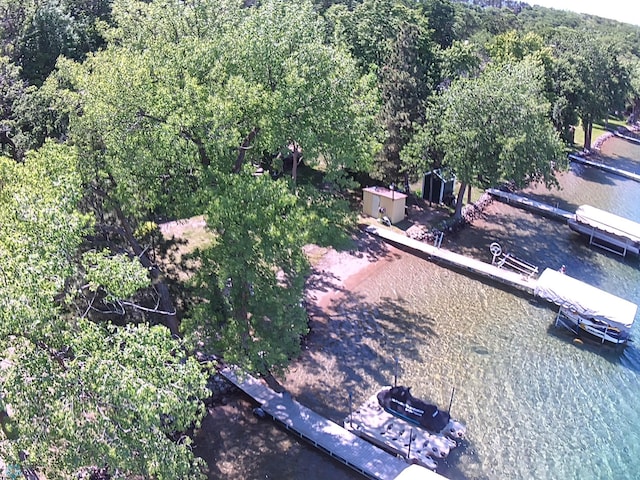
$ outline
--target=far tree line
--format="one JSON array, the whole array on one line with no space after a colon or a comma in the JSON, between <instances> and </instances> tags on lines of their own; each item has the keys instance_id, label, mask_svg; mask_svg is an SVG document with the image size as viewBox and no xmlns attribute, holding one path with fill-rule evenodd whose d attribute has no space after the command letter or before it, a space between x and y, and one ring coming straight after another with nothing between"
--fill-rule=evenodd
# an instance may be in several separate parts
<instances>
[{"instance_id":1,"label":"far tree line","mask_svg":"<svg viewBox=\"0 0 640 480\"><path fill-rule=\"evenodd\" d=\"M460 215L466 189L502 183L554 182L554 171L564 167L575 127L585 129L584 149L590 149L592 125L612 115L637 117L640 95L639 27L512 2L456 2L449 0L286 0L62 0L32 1L0 0L0 348L1 356L0 455L7 464L36 469L50 478L198 478L206 468L191 452L188 432L203 419L208 369L196 352L211 354L265 377L286 368L309 330L303 292L310 265L302 250L305 244L336 245L347 241L355 223L350 201L359 177L378 184L410 185L432 168L450 168L461 182L454 214ZM159 222L204 214L211 240L178 267L171 256L176 249L160 235Z\"/></svg>"}]
</instances>

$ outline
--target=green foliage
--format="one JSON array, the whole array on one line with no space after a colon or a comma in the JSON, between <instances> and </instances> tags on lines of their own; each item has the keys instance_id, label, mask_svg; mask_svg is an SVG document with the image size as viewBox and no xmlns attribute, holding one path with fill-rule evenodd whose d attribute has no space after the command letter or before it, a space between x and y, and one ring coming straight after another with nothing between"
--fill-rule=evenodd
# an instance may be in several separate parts
<instances>
[{"instance_id":1,"label":"green foliage","mask_svg":"<svg viewBox=\"0 0 640 480\"><path fill-rule=\"evenodd\" d=\"M8 55L14 63L22 68L23 78L30 84L41 85L55 66L57 58L61 55L74 59L81 59L88 52L96 49L103 44L99 27L109 16L111 0L52 0L42 1L28 0L24 1L8 0L0 0L0 11L3 20L0 24L0 40L3 54Z\"/></svg>"},{"instance_id":2,"label":"green foliage","mask_svg":"<svg viewBox=\"0 0 640 480\"><path fill-rule=\"evenodd\" d=\"M19 464L19 451L29 452L29 463L50 478L76 479L77 472L94 465L108 466L114 478L129 478L133 475L161 479L198 479L201 465L191 452L189 439L184 435L177 443L171 437L188 429L203 415L203 407L198 398L205 395L204 378L196 361L174 355L177 346L166 328L141 326L122 328L110 327L106 329L80 319L65 335L65 348L53 349L39 340L18 335L5 338L1 346L10 349L7 368L1 372L5 402L10 406L12 420L18 432L17 440L0 442L0 451L5 459Z\"/></svg>"},{"instance_id":3,"label":"green foliage","mask_svg":"<svg viewBox=\"0 0 640 480\"><path fill-rule=\"evenodd\" d=\"M0 158L0 270L3 280L0 290L0 337L18 332L26 334L35 333L41 335L54 334L57 326L57 309L52 299L63 289L66 278L73 273L73 256L89 223L87 218L75 210L81 194L80 178L75 169L77 158L72 148L48 143L40 151L29 154L22 165L6 158Z\"/></svg>"},{"instance_id":4,"label":"green foliage","mask_svg":"<svg viewBox=\"0 0 640 480\"><path fill-rule=\"evenodd\" d=\"M90 220L76 209L83 193L75 149L48 142L41 150L27 154L24 164L0 157L0 350L3 360L0 372L2 402L10 415L0 432L0 456L9 463L21 464L20 452L27 452L29 465L51 478L72 479L86 467L108 465L115 478L129 478L134 475L161 479L198 478L200 466L190 451L186 437L176 442L173 435L191 427L203 414L200 398L204 395L205 377L197 364L180 353L180 346L165 328L143 326L119 328L94 324L63 311L59 302L69 279L77 274L76 253L90 225ZM138 284L146 280L146 272L127 259L110 260L103 254L94 254L91 264L100 267L89 273L120 295L127 293L132 276Z\"/></svg>"},{"instance_id":5,"label":"green foliage","mask_svg":"<svg viewBox=\"0 0 640 480\"><path fill-rule=\"evenodd\" d=\"M486 69L477 79L460 79L441 95L438 111L442 113L442 128L437 140L444 154L444 165L452 167L463 189L467 185L486 187L508 180L520 185L541 180L548 184L554 183L553 168L561 168L565 163L562 145L548 118L548 106L542 93L542 69L532 61ZM460 215L461 199L460 193L456 213Z\"/></svg>"},{"instance_id":6,"label":"green foliage","mask_svg":"<svg viewBox=\"0 0 640 480\"><path fill-rule=\"evenodd\" d=\"M109 300L131 297L135 292L150 285L150 280L147 272L137 259L133 259L123 254L112 255L108 248L98 252L92 251L84 253L82 257L82 263L84 268L89 290L93 292L104 289Z\"/></svg>"},{"instance_id":7,"label":"green foliage","mask_svg":"<svg viewBox=\"0 0 640 480\"><path fill-rule=\"evenodd\" d=\"M307 164L322 159L328 175L337 176L346 169L365 169L371 157L374 97L370 96L370 82L361 79L353 61L342 49L322 44L323 23L307 2L294 3L272 0L252 9L238 9L234 2L196 2L198 6L173 2L145 2L119 1L114 4L115 28L109 32L111 47L93 56L81 68L68 68L68 76L83 93L83 116L75 119L73 131L78 142L98 155L87 157L87 172L105 171L92 179L122 203L126 214L138 217L163 209L164 215L186 216L201 213L210 184L209 175L240 169L243 163L260 162L265 155L276 155L295 143L301 147ZM103 182L106 174L118 185L117 191Z\"/></svg>"},{"instance_id":8,"label":"green foliage","mask_svg":"<svg viewBox=\"0 0 640 480\"><path fill-rule=\"evenodd\" d=\"M414 25L407 24L401 27L391 53L381 71L381 85L383 105L380 115L380 121L384 126L387 135L378 161L372 174L374 178L389 182L400 182L400 152L411 137L415 126L424 122L424 112L426 100L435 82L431 77L435 77L433 70L434 58L429 44L422 41L424 33Z\"/></svg>"},{"instance_id":9,"label":"green foliage","mask_svg":"<svg viewBox=\"0 0 640 480\"><path fill-rule=\"evenodd\" d=\"M559 30L554 39L556 46L554 50L557 58L554 74L555 86L560 98L564 98L563 109L575 112L585 129L585 141L584 148L589 149L591 144L591 131L593 122L605 118L613 111L623 111L630 91L629 73L619 58L619 51L615 46L591 33Z\"/></svg>"},{"instance_id":10,"label":"green foliage","mask_svg":"<svg viewBox=\"0 0 640 480\"><path fill-rule=\"evenodd\" d=\"M439 52L442 78L445 82L449 82L460 77L476 76L480 72L480 68L482 61L477 46L468 41L461 42L455 40L450 47Z\"/></svg>"},{"instance_id":11,"label":"green foliage","mask_svg":"<svg viewBox=\"0 0 640 480\"><path fill-rule=\"evenodd\" d=\"M304 282L309 267L301 246L307 243L310 217L306 213L306 200L291 193L285 180L273 181L268 176L230 175L219 179L223 195L216 196L207 211L207 225L215 235L214 244L203 252L202 265L197 274L196 281L206 300L195 313L194 341L202 345L208 345L224 356L226 360L240 365L250 370L263 373L286 366L291 358L299 353L300 339L307 331L307 316L302 302ZM215 303L222 298L226 306L222 315Z\"/></svg>"}]
</instances>

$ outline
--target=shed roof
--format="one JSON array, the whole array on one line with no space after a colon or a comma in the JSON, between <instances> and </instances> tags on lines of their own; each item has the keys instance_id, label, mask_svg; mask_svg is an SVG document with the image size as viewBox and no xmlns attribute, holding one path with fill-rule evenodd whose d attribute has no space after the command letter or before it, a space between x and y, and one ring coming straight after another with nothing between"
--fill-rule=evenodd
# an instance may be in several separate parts
<instances>
[{"instance_id":1,"label":"shed roof","mask_svg":"<svg viewBox=\"0 0 640 480\"><path fill-rule=\"evenodd\" d=\"M387 188L385 187L376 186L372 187L368 187L363 189L365 191L394 200L398 200L406 198L407 196L406 194L393 190Z\"/></svg>"}]
</instances>

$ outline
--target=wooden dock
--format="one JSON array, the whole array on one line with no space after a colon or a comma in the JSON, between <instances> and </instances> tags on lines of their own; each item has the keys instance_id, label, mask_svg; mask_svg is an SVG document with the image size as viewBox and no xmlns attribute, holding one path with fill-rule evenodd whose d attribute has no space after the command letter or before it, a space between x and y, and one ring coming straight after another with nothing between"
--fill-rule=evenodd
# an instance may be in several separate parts
<instances>
[{"instance_id":1,"label":"wooden dock","mask_svg":"<svg viewBox=\"0 0 640 480\"><path fill-rule=\"evenodd\" d=\"M395 232L391 230L374 226L367 226L366 231L371 234L375 235L385 240L412 250L426 255L432 259L461 270L490 279L497 282L523 291L533 295L536 285L536 279L522 274L500 268L496 266L446 250L447 249L438 248Z\"/></svg>"},{"instance_id":2,"label":"wooden dock","mask_svg":"<svg viewBox=\"0 0 640 480\"><path fill-rule=\"evenodd\" d=\"M368 478L378 480L397 480L409 477L413 480L446 480L444 477L423 467L408 464L404 460L377 447L297 402L286 392L278 394L261 381L252 376L226 366L219 373L259 403L263 411L287 429L332 457Z\"/></svg>"},{"instance_id":3,"label":"wooden dock","mask_svg":"<svg viewBox=\"0 0 640 480\"><path fill-rule=\"evenodd\" d=\"M567 157L572 161L596 168L611 173L630 179L635 181L640 182L640 175L624 170L606 165L599 162L592 161L578 155L571 154Z\"/></svg>"},{"instance_id":4,"label":"wooden dock","mask_svg":"<svg viewBox=\"0 0 640 480\"><path fill-rule=\"evenodd\" d=\"M640 144L640 139L637 138L629 135L626 135L616 130L617 131L613 131L614 136L618 137L631 142L633 143Z\"/></svg>"},{"instance_id":5,"label":"wooden dock","mask_svg":"<svg viewBox=\"0 0 640 480\"><path fill-rule=\"evenodd\" d=\"M573 213L529 198L524 196L491 188L486 190L492 197L496 198L505 203L514 205L520 208L535 212L554 219L565 222L575 218Z\"/></svg>"}]
</instances>

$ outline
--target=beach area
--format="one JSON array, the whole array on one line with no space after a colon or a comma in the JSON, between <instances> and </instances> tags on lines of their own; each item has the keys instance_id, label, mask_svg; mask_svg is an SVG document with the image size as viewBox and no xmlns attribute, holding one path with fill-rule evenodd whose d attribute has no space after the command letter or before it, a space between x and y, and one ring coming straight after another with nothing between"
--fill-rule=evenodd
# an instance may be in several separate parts
<instances>
[{"instance_id":1,"label":"beach area","mask_svg":"<svg viewBox=\"0 0 640 480\"><path fill-rule=\"evenodd\" d=\"M298 401L339 423L341 413L348 410L344 396L346 389L358 382L361 375L338 363L349 362L350 358L359 363L371 352L385 349L383 335L373 320L375 312L360 311L358 315L353 314L359 287L373 277L380 274L394 262L410 259L412 255L360 230L354 235L351 249L342 251L310 245L306 250L313 263L312 273L307 282L306 299L310 330L300 356L294 360L284 375L277 376L280 383ZM253 405L242 393L233 393L223 400L225 404L212 407L196 442L196 452L208 460L211 471L209 478L303 478L307 480L333 479L355 480L361 477L273 425L264 432L264 421L251 416ZM496 222L495 217L505 215L504 205L493 201L473 223L450 237L445 237L442 247L464 254L490 261L488 250L485 259L482 253L488 238L500 238L504 222ZM433 219L433 212L413 211L413 220L417 223ZM262 452L262 459L246 460L246 452ZM391 383L391 377L379 377L382 384ZM341 397L337 404L331 393L338 391Z\"/></svg>"}]
</instances>

